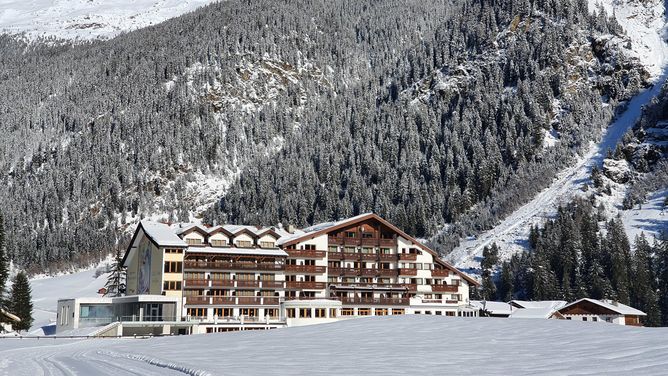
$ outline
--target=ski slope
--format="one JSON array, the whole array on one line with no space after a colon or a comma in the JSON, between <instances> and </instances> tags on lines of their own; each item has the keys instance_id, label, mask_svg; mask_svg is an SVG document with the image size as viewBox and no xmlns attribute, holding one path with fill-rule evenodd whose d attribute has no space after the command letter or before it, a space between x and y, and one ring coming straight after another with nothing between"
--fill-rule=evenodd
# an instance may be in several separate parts
<instances>
[{"instance_id":1,"label":"ski slope","mask_svg":"<svg viewBox=\"0 0 668 376\"><path fill-rule=\"evenodd\" d=\"M18 376L79 374L84 375L321 375L436 375L440 374L527 375L595 374L600 375L662 375L668 367L668 329L624 327L613 324L559 320L471 318L411 315L362 318L327 324L262 331L253 331L146 339L40 340L0 339L0 374Z\"/></svg>"},{"instance_id":2,"label":"ski slope","mask_svg":"<svg viewBox=\"0 0 668 376\"><path fill-rule=\"evenodd\" d=\"M494 228L476 237L465 240L445 258L453 264L474 274L479 267L483 248L495 242L500 246L500 260L507 260L513 254L526 249L529 231L532 225L541 224L545 219L554 215L558 206L567 202L581 192L580 187L589 182L591 168L602 163L608 149L613 149L627 130L633 126L641 114L643 106L658 94L666 79L665 69L668 63L668 46L663 38L666 24L664 14L665 10L664 3L659 0L651 0L644 6L634 3L618 2L614 0L591 0L590 5L601 2L611 14L614 7L616 16L632 40L632 45L638 48L636 52L639 58L653 75L655 84L629 101L627 110L607 128L601 140L597 144L592 143L585 154L579 157L572 166L560 172L550 186L539 193L530 201L515 211ZM652 16L659 20L651 20Z\"/></svg>"},{"instance_id":3,"label":"ski slope","mask_svg":"<svg viewBox=\"0 0 668 376\"><path fill-rule=\"evenodd\" d=\"M62 39L79 39L84 40L100 38L105 39L111 38L125 31L129 31L157 24L166 20L194 10L199 7L212 3L215 0L0 0L0 32L13 33L25 33L30 40L39 37L54 37Z\"/></svg>"},{"instance_id":4,"label":"ski slope","mask_svg":"<svg viewBox=\"0 0 668 376\"><path fill-rule=\"evenodd\" d=\"M57 303L58 299L78 297L94 297L99 296L97 291L105 285L107 280L108 274L101 274L97 277L95 277L97 267L89 270L59 276L34 279L30 281L32 291L33 305L33 315L34 321L29 333L35 335L44 335L42 327L55 323L56 317ZM103 267L101 263L99 267Z\"/></svg>"}]
</instances>

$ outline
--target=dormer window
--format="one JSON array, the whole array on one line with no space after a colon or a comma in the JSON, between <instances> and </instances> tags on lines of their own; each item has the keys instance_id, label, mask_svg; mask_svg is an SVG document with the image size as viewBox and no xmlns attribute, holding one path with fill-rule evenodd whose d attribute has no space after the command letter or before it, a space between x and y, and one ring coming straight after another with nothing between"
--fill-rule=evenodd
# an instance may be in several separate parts
<instances>
[{"instance_id":1,"label":"dormer window","mask_svg":"<svg viewBox=\"0 0 668 376\"><path fill-rule=\"evenodd\" d=\"M226 247L227 245L227 240L213 239L215 240L211 240L211 245L214 247Z\"/></svg>"},{"instance_id":2,"label":"dormer window","mask_svg":"<svg viewBox=\"0 0 668 376\"><path fill-rule=\"evenodd\" d=\"M189 245L202 245L202 240L200 239L186 238L186 243Z\"/></svg>"},{"instance_id":3,"label":"dormer window","mask_svg":"<svg viewBox=\"0 0 668 376\"><path fill-rule=\"evenodd\" d=\"M261 241L260 243L260 247L263 248L273 248L275 247L275 243L270 241Z\"/></svg>"},{"instance_id":4,"label":"dormer window","mask_svg":"<svg viewBox=\"0 0 668 376\"><path fill-rule=\"evenodd\" d=\"M253 244L252 243L251 241L244 240L240 240L238 241L237 242L237 247L246 248L251 248Z\"/></svg>"}]
</instances>

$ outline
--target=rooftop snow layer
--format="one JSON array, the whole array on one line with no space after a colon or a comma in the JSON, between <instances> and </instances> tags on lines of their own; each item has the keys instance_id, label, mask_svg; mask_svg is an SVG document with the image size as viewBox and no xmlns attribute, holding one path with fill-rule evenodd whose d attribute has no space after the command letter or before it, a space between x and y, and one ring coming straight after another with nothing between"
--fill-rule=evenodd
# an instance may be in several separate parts
<instances>
[{"instance_id":1,"label":"rooftop snow layer","mask_svg":"<svg viewBox=\"0 0 668 376\"><path fill-rule=\"evenodd\" d=\"M161 223L146 221L142 221L141 224L142 227L148 236L159 245L162 246L187 247L187 243L182 240L169 225Z\"/></svg>"}]
</instances>

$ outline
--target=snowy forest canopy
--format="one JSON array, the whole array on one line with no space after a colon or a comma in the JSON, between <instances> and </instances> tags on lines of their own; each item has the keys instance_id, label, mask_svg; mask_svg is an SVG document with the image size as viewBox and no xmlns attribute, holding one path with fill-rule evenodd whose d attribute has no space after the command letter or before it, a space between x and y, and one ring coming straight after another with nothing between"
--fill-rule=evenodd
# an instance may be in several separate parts
<instances>
[{"instance_id":1,"label":"snowy forest canopy","mask_svg":"<svg viewBox=\"0 0 668 376\"><path fill-rule=\"evenodd\" d=\"M419 237L433 236L448 221L468 230L486 228L542 187L579 147L598 135L611 117L613 107L643 86L646 76L636 63L597 36L623 33L618 24L603 14L589 15L586 0L551 1L510 0L350 1L223 1L167 22L109 40L74 45L52 40L28 44L9 36L0 36L0 101L2 208L6 223L8 255L20 266L56 269L97 258L123 245L126 223L164 211L174 220L189 220L188 184L196 173L236 177L219 204L204 214L204 221L274 225L279 222L300 225L373 211ZM434 239L434 246L446 252L457 234L443 233ZM550 130L559 134L559 143L545 148L544 135Z\"/></svg>"}]
</instances>

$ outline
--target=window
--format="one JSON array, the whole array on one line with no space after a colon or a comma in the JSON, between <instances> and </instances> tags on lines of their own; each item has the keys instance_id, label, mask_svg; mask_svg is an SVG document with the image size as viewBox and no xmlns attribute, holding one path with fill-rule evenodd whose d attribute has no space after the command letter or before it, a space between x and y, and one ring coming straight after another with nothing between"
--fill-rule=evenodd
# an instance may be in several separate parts
<instances>
[{"instance_id":1,"label":"window","mask_svg":"<svg viewBox=\"0 0 668 376\"><path fill-rule=\"evenodd\" d=\"M362 232L362 238L369 239L369 238L373 238L373 233L364 232L363 234Z\"/></svg>"},{"instance_id":2,"label":"window","mask_svg":"<svg viewBox=\"0 0 668 376\"><path fill-rule=\"evenodd\" d=\"M605 321L609 323L612 323L613 321L611 317L606 317Z\"/></svg>"},{"instance_id":3,"label":"window","mask_svg":"<svg viewBox=\"0 0 668 376\"><path fill-rule=\"evenodd\" d=\"M257 317L258 315L258 309L254 308L240 308L240 315L242 315L248 317Z\"/></svg>"},{"instance_id":4,"label":"window","mask_svg":"<svg viewBox=\"0 0 668 376\"><path fill-rule=\"evenodd\" d=\"M211 240L211 245L215 247L223 247L227 246L227 240L213 239L215 240Z\"/></svg>"},{"instance_id":5,"label":"window","mask_svg":"<svg viewBox=\"0 0 668 376\"><path fill-rule=\"evenodd\" d=\"M182 271L182 264L181 262L171 261L165 261L164 264L164 272L167 273L181 273Z\"/></svg>"},{"instance_id":6,"label":"window","mask_svg":"<svg viewBox=\"0 0 668 376\"><path fill-rule=\"evenodd\" d=\"M214 316L223 317L230 317L234 316L233 313L233 309L231 308L214 308Z\"/></svg>"},{"instance_id":7,"label":"window","mask_svg":"<svg viewBox=\"0 0 668 376\"><path fill-rule=\"evenodd\" d=\"M435 314L438 315L442 315L442 311L436 311Z\"/></svg>"},{"instance_id":8,"label":"window","mask_svg":"<svg viewBox=\"0 0 668 376\"><path fill-rule=\"evenodd\" d=\"M329 246L328 249L329 252L338 252L338 247L336 246Z\"/></svg>"},{"instance_id":9,"label":"window","mask_svg":"<svg viewBox=\"0 0 668 376\"><path fill-rule=\"evenodd\" d=\"M261 241L260 243L260 247L263 248L273 248L275 247L275 243L270 241Z\"/></svg>"},{"instance_id":10,"label":"window","mask_svg":"<svg viewBox=\"0 0 668 376\"><path fill-rule=\"evenodd\" d=\"M328 282L330 283L334 283L338 282L338 277L332 276L328 276Z\"/></svg>"},{"instance_id":11,"label":"window","mask_svg":"<svg viewBox=\"0 0 668 376\"><path fill-rule=\"evenodd\" d=\"M238 241L237 242L237 247L246 248L251 248L252 246L252 242L250 241L244 240L240 240Z\"/></svg>"},{"instance_id":12,"label":"window","mask_svg":"<svg viewBox=\"0 0 668 376\"><path fill-rule=\"evenodd\" d=\"M403 309L392 309L392 315L403 315L405 314L405 310Z\"/></svg>"},{"instance_id":13,"label":"window","mask_svg":"<svg viewBox=\"0 0 668 376\"><path fill-rule=\"evenodd\" d=\"M391 249L387 248L381 248L381 253L384 254L391 254Z\"/></svg>"},{"instance_id":14,"label":"window","mask_svg":"<svg viewBox=\"0 0 668 376\"><path fill-rule=\"evenodd\" d=\"M230 280L231 278L231 274L229 273L218 273L214 272L210 274L210 278L213 280Z\"/></svg>"},{"instance_id":15,"label":"window","mask_svg":"<svg viewBox=\"0 0 668 376\"><path fill-rule=\"evenodd\" d=\"M386 308L376 308L375 311L375 315L378 316L384 316L388 315L388 309Z\"/></svg>"},{"instance_id":16,"label":"window","mask_svg":"<svg viewBox=\"0 0 668 376\"><path fill-rule=\"evenodd\" d=\"M314 309L315 317L318 318L325 318L326 316L326 312L325 308L316 308Z\"/></svg>"},{"instance_id":17,"label":"window","mask_svg":"<svg viewBox=\"0 0 668 376\"><path fill-rule=\"evenodd\" d=\"M371 315L371 309L369 308L358 308L358 316L367 316Z\"/></svg>"},{"instance_id":18,"label":"window","mask_svg":"<svg viewBox=\"0 0 668 376\"><path fill-rule=\"evenodd\" d=\"M295 318L295 308L287 308L286 311L286 316L289 318Z\"/></svg>"},{"instance_id":19,"label":"window","mask_svg":"<svg viewBox=\"0 0 668 376\"><path fill-rule=\"evenodd\" d=\"M572 320L572 318L570 317L566 317L566 320Z\"/></svg>"},{"instance_id":20,"label":"window","mask_svg":"<svg viewBox=\"0 0 668 376\"><path fill-rule=\"evenodd\" d=\"M356 251L355 247L345 247L344 249L344 253L356 253Z\"/></svg>"},{"instance_id":21,"label":"window","mask_svg":"<svg viewBox=\"0 0 668 376\"><path fill-rule=\"evenodd\" d=\"M164 281L163 286L163 290L181 290L181 281Z\"/></svg>"},{"instance_id":22,"label":"window","mask_svg":"<svg viewBox=\"0 0 668 376\"><path fill-rule=\"evenodd\" d=\"M181 254L182 252L182 250L180 249L165 249L165 253L172 254Z\"/></svg>"},{"instance_id":23,"label":"window","mask_svg":"<svg viewBox=\"0 0 668 376\"><path fill-rule=\"evenodd\" d=\"M185 238L186 242L189 245L201 245L202 243L202 239Z\"/></svg>"},{"instance_id":24,"label":"window","mask_svg":"<svg viewBox=\"0 0 668 376\"><path fill-rule=\"evenodd\" d=\"M316 246L313 244L305 244L303 247L304 250L316 250Z\"/></svg>"},{"instance_id":25,"label":"window","mask_svg":"<svg viewBox=\"0 0 668 376\"><path fill-rule=\"evenodd\" d=\"M421 311L415 311L416 316L417 315L420 315L421 313Z\"/></svg>"},{"instance_id":26,"label":"window","mask_svg":"<svg viewBox=\"0 0 668 376\"><path fill-rule=\"evenodd\" d=\"M300 318L310 318L311 316L311 309L309 308L300 308L299 310L299 314Z\"/></svg>"},{"instance_id":27,"label":"window","mask_svg":"<svg viewBox=\"0 0 668 376\"><path fill-rule=\"evenodd\" d=\"M587 317L583 317L582 320L583 321L587 321Z\"/></svg>"},{"instance_id":28,"label":"window","mask_svg":"<svg viewBox=\"0 0 668 376\"><path fill-rule=\"evenodd\" d=\"M375 252L376 251L372 248L364 247L366 248L362 248L362 253L367 254L374 254Z\"/></svg>"},{"instance_id":29,"label":"window","mask_svg":"<svg viewBox=\"0 0 668 376\"><path fill-rule=\"evenodd\" d=\"M598 318L597 317L593 317L592 320L592 321L597 322L598 320Z\"/></svg>"},{"instance_id":30,"label":"window","mask_svg":"<svg viewBox=\"0 0 668 376\"><path fill-rule=\"evenodd\" d=\"M336 310L336 308L330 308L329 310L330 314L330 318L334 318L337 317Z\"/></svg>"},{"instance_id":31,"label":"window","mask_svg":"<svg viewBox=\"0 0 668 376\"><path fill-rule=\"evenodd\" d=\"M352 308L342 308L341 311L341 316L353 316L354 314L354 309Z\"/></svg>"},{"instance_id":32,"label":"window","mask_svg":"<svg viewBox=\"0 0 668 376\"><path fill-rule=\"evenodd\" d=\"M455 312L453 311L446 311L446 316L454 317L455 316ZM464 312L465 315L466 313L466 317L468 317L471 315L467 314L470 312Z\"/></svg>"},{"instance_id":33,"label":"window","mask_svg":"<svg viewBox=\"0 0 668 376\"><path fill-rule=\"evenodd\" d=\"M266 309L264 310L265 316L268 316L273 318L278 317L278 309L272 308L270 309Z\"/></svg>"},{"instance_id":34,"label":"window","mask_svg":"<svg viewBox=\"0 0 668 376\"><path fill-rule=\"evenodd\" d=\"M275 274L261 274L260 277L261 280L264 281L275 281Z\"/></svg>"},{"instance_id":35,"label":"window","mask_svg":"<svg viewBox=\"0 0 668 376\"><path fill-rule=\"evenodd\" d=\"M187 315L193 317L206 317L207 315L207 309L205 308L188 308L187 311Z\"/></svg>"},{"instance_id":36,"label":"window","mask_svg":"<svg viewBox=\"0 0 668 376\"><path fill-rule=\"evenodd\" d=\"M251 273L237 273L236 275L236 279L239 280L246 281L250 281L255 280L255 274Z\"/></svg>"},{"instance_id":37,"label":"window","mask_svg":"<svg viewBox=\"0 0 668 376\"><path fill-rule=\"evenodd\" d=\"M356 237L356 233L352 231L349 231L345 232L345 237L350 238L354 238Z\"/></svg>"}]
</instances>

